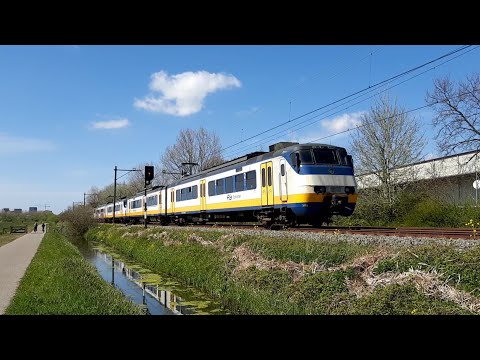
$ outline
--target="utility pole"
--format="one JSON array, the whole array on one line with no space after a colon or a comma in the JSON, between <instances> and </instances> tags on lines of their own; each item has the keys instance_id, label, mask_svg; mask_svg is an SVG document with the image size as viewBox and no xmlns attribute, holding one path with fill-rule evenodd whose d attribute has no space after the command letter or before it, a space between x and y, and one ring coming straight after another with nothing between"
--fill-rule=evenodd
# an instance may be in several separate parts
<instances>
[{"instance_id":1,"label":"utility pole","mask_svg":"<svg viewBox=\"0 0 480 360\"><path fill-rule=\"evenodd\" d=\"M154 177L154 166L145 166L144 179L144 227L147 228L147 185L149 185L153 179Z\"/></svg>"},{"instance_id":2,"label":"utility pole","mask_svg":"<svg viewBox=\"0 0 480 360\"><path fill-rule=\"evenodd\" d=\"M144 228L147 228L147 181L145 178L144 187Z\"/></svg>"},{"instance_id":3,"label":"utility pole","mask_svg":"<svg viewBox=\"0 0 480 360\"><path fill-rule=\"evenodd\" d=\"M114 171L114 186L113 205L113 224L115 224L115 211L116 193L116 187L117 175L117 171L129 172L134 171L141 171L143 170L132 168L134 169L118 169L117 166L115 166ZM127 174L122 175L123 176Z\"/></svg>"},{"instance_id":4,"label":"utility pole","mask_svg":"<svg viewBox=\"0 0 480 360\"><path fill-rule=\"evenodd\" d=\"M99 194L88 194L84 192L84 208L86 205L86 196L97 195Z\"/></svg>"},{"instance_id":5,"label":"utility pole","mask_svg":"<svg viewBox=\"0 0 480 360\"><path fill-rule=\"evenodd\" d=\"M189 166L189 171L188 176L192 175L192 168L194 165L198 166L199 164L195 162L181 162L182 166L190 165Z\"/></svg>"}]
</instances>

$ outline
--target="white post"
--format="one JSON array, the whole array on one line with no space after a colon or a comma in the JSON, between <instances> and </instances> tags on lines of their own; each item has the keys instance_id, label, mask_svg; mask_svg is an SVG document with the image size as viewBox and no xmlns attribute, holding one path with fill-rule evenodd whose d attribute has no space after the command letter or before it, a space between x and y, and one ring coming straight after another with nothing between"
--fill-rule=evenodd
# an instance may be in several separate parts
<instances>
[{"instance_id":1,"label":"white post","mask_svg":"<svg viewBox=\"0 0 480 360\"><path fill-rule=\"evenodd\" d=\"M476 153L475 158L475 172L476 178L475 195L475 207L477 207L478 199L478 176L477 167L477 163L478 157L477 159L478 153Z\"/></svg>"}]
</instances>

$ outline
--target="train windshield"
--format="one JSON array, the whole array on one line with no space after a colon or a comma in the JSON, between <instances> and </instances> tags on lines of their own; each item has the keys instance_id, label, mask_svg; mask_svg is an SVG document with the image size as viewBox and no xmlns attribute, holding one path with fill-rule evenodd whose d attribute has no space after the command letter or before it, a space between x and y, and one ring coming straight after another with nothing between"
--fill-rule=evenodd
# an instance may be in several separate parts
<instances>
[{"instance_id":1,"label":"train windshield","mask_svg":"<svg viewBox=\"0 0 480 360\"><path fill-rule=\"evenodd\" d=\"M320 149L316 148L318 149L313 149L313 151L315 159L315 164L339 164L339 160L337 155L337 151L334 149Z\"/></svg>"},{"instance_id":2,"label":"train windshield","mask_svg":"<svg viewBox=\"0 0 480 360\"><path fill-rule=\"evenodd\" d=\"M299 153L300 159L302 164L314 164L314 163L310 149L306 149L304 150L300 150Z\"/></svg>"}]
</instances>

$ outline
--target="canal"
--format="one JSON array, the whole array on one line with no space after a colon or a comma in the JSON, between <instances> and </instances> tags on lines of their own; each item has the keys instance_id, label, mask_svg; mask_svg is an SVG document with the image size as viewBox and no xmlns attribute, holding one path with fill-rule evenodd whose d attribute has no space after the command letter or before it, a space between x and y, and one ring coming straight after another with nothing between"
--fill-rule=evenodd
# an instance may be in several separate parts
<instances>
[{"instance_id":1,"label":"canal","mask_svg":"<svg viewBox=\"0 0 480 360\"><path fill-rule=\"evenodd\" d=\"M155 315L197 315L220 314L228 314L217 301L212 300L201 291L191 286L183 286L171 277L156 273L133 262L126 260L112 250L99 244L93 244L82 239L72 240L84 257L88 261L95 267L102 278L123 292L125 296L134 302L142 306L146 314Z\"/></svg>"}]
</instances>

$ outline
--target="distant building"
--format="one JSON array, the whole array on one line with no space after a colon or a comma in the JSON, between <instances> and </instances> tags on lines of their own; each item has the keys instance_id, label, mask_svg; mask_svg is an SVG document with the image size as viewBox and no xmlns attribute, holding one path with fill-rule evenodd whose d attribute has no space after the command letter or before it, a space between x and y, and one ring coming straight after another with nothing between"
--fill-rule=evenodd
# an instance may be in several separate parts
<instances>
[{"instance_id":1,"label":"distant building","mask_svg":"<svg viewBox=\"0 0 480 360\"><path fill-rule=\"evenodd\" d=\"M433 193L435 197L454 204L474 203L478 202L479 190L473 187L474 181L479 180L480 168L480 160L477 151L470 151L453 155L426 160L395 169L394 172L407 170L407 173L412 173L408 182L424 182ZM372 174L358 174L356 178L359 188L363 188L374 187L379 185L378 177Z\"/></svg>"},{"instance_id":2,"label":"distant building","mask_svg":"<svg viewBox=\"0 0 480 360\"><path fill-rule=\"evenodd\" d=\"M13 212L16 213L22 213L22 209L14 209Z\"/></svg>"},{"instance_id":3,"label":"distant building","mask_svg":"<svg viewBox=\"0 0 480 360\"><path fill-rule=\"evenodd\" d=\"M37 207L29 207L29 212L37 212Z\"/></svg>"},{"instance_id":4,"label":"distant building","mask_svg":"<svg viewBox=\"0 0 480 360\"><path fill-rule=\"evenodd\" d=\"M3 207L2 212L6 213L10 211L9 208L4 208Z\"/></svg>"}]
</instances>

